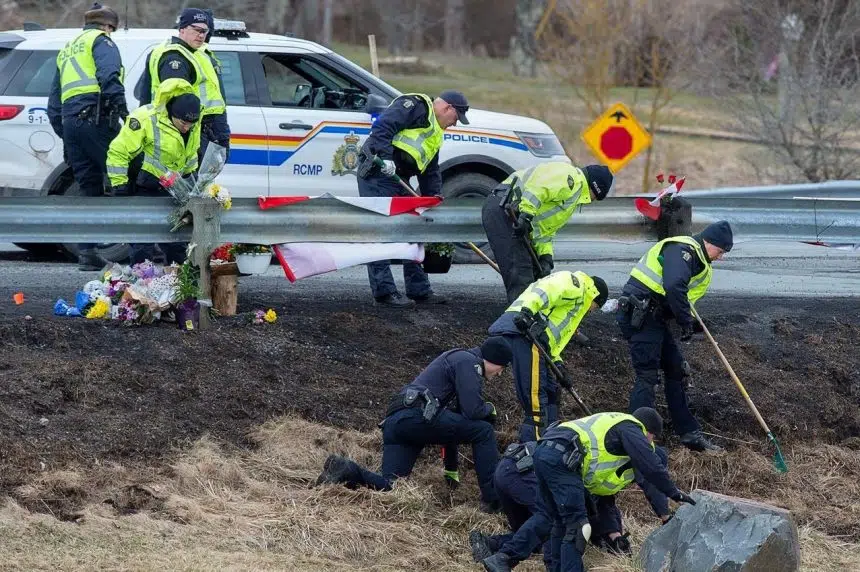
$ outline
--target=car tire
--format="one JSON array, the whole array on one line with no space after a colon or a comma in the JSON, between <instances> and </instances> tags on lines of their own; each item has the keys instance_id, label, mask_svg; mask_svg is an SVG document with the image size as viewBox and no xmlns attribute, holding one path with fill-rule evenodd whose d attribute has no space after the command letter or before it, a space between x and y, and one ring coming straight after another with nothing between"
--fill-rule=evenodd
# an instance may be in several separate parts
<instances>
[{"instance_id":1,"label":"car tire","mask_svg":"<svg viewBox=\"0 0 860 572\"><path fill-rule=\"evenodd\" d=\"M457 174L443 183L443 197L448 198L482 198L488 196L493 189L501 182L490 176L479 173L467 173ZM470 264L485 263L482 259L463 243L455 243L454 262L462 264ZM493 254L487 242L474 242L484 253L493 259Z\"/></svg>"},{"instance_id":2,"label":"car tire","mask_svg":"<svg viewBox=\"0 0 860 572\"><path fill-rule=\"evenodd\" d=\"M103 243L97 245L97 250L100 256L105 259L112 262L124 262L128 260L129 254L129 246L125 243ZM61 246L72 260L77 261L79 250L77 243L63 243ZM60 193L65 196L83 196L77 183L73 182Z\"/></svg>"}]
</instances>

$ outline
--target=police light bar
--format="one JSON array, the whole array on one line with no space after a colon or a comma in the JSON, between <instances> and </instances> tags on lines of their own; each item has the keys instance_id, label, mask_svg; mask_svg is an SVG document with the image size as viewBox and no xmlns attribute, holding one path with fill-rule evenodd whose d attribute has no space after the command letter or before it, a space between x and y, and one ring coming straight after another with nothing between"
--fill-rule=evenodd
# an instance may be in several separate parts
<instances>
[{"instance_id":1,"label":"police light bar","mask_svg":"<svg viewBox=\"0 0 860 572\"><path fill-rule=\"evenodd\" d=\"M215 18L214 21L214 31L246 32L246 25L244 21L220 19Z\"/></svg>"}]
</instances>

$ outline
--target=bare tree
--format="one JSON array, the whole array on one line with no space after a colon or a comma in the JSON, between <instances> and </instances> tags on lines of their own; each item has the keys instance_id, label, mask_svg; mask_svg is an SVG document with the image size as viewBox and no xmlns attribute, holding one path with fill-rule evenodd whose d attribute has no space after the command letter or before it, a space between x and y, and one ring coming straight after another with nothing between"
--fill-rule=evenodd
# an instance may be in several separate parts
<instances>
[{"instance_id":1,"label":"bare tree","mask_svg":"<svg viewBox=\"0 0 860 572\"><path fill-rule=\"evenodd\" d=\"M444 40L443 45L446 52L460 53L464 51L465 44L464 40L465 24L465 0L447 0L445 12L444 33Z\"/></svg>"},{"instance_id":2,"label":"bare tree","mask_svg":"<svg viewBox=\"0 0 860 572\"><path fill-rule=\"evenodd\" d=\"M722 86L730 86L736 89L721 95L727 110L734 116L738 131L768 143L771 151L788 168L799 171L811 182L835 179L856 178L860 173L860 104L860 4L855 0L818 0L814 2L795 0L766 0L756 3L743 3L735 12L735 20L728 35L719 39L720 44L708 46L716 61L726 63L708 71L722 78Z\"/></svg>"},{"instance_id":3,"label":"bare tree","mask_svg":"<svg viewBox=\"0 0 860 572\"><path fill-rule=\"evenodd\" d=\"M558 0L551 20L540 38L541 54L552 74L571 87L585 107L590 118L598 116L609 107L612 89L618 86L633 87L631 106L653 135L662 123L665 109L680 91L689 88L691 81L689 70L693 63L694 46L705 29L702 12L707 10L706 0L690 0L686 9L680 9L674 0ZM642 183L643 192L649 188L652 157L652 150L648 148Z\"/></svg>"}]
</instances>

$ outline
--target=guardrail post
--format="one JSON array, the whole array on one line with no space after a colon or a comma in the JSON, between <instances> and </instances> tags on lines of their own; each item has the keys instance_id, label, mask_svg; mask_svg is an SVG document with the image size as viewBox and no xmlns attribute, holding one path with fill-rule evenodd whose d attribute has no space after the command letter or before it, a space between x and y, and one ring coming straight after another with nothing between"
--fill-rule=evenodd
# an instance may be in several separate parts
<instances>
[{"instance_id":1,"label":"guardrail post","mask_svg":"<svg viewBox=\"0 0 860 572\"><path fill-rule=\"evenodd\" d=\"M692 207L691 203L683 198L670 196L661 200L661 210L660 217L656 223L656 227L659 241L674 236L690 236L692 233Z\"/></svg>"},{"instance_id":2,"label":"guardrail post","mask_svg":"<svg viewBox=\"0 0 860 572\"><path fill-rule=\"evenodd\" d=\"M221 205L211 199L195 197L189 200L186 206L192 216L192 243L196 245L192 252L192 264L198 267L200 272L200 279L199 283L202 299L200 300L201 308L199 325L201 329L207 329L210 325L210 319L209 310L212 306L211 285L211 275L209 265L209 258L211 253L220 242Z\"/></svg>"}]
</instances>

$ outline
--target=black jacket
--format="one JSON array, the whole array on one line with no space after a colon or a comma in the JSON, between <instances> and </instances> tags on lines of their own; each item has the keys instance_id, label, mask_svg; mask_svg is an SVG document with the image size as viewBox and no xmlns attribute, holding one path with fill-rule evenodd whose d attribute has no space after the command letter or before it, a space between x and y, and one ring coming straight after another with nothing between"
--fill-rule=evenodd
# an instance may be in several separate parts
<instances>
[{"instance_id":1,"label":"black jacket","mask_svg":"<svg viewBox=\"0 0 860 572\"><path fill-rule=\"evenodd\" d=\"M429 389L433 396L450 410L473 420L486 419L492 411L492 406L483 400L482 389L484 379L483 360L479 347L467 350L456 349L445 352L436 358L409 384L402 389L400 395L405 394L407 389L414 388L422 390Z\"/></svg>"},{"instance_id":2,"label":"black jacket","mask_svg":"<svg viewBox=\"0 0 860 572\"><path fill-rule=\"evenodd\" d=\"M418 178L420 194L425 196L442 195L442 180L437 153L429 163L423 174L419 172L411 156L392 146L392 141L396 134L405 129L425 127L429 126L428 115L429 111L426 104L421 98L413 96L401 96L382 112L373 124L370 135L362 147L371 154L377 154L380 158L394 161L399 176L407 182L413 175Z\"/></svg>"}]
</instances>

